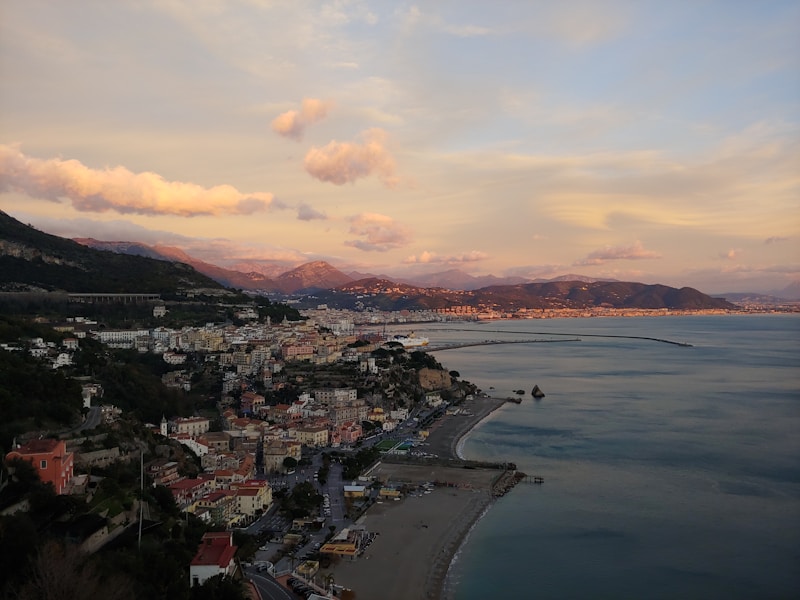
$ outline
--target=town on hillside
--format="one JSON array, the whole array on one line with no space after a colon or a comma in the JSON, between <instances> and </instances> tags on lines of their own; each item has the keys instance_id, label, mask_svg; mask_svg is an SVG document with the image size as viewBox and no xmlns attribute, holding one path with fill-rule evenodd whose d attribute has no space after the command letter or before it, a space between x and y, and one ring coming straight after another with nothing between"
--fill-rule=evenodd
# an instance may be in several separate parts
<instances>
[{"instance_id":1,"label":"town on hillside","mask_svg":"<svg viewBox=\"0 0 800 600\"><path fill-rule=\"evenodd\" d=\"M379 327L357 330L353 312L318 308L295 320L272 321L247 306L235 311L236 322L174 327L157 326L111 327L91 315L91 304L81 304L85 315L26 319L4 318L0 332L0 375L8 383L2 406L5 423L0 430L5 457L0 493L0 517L6 554L15 555L2 592L33 596L43 593L33 574L55 556L84 566L73 571L101 589L116 577L127 578L136 597L174 587L174 598L244 597L255 583L247 583L246 570L274 576L292 574L293 592L310 597L346 596L348 591L316 575L319 569L362 553L374 536L354 524L370 505L408 492L400 482L375 481L364 474L383 455L436 458L424 451L426 428L447 410L478 392L419 348L427 341L412 335L392 337ZM163 553L165 547L173 550L159 577L138 578L144 557ZM429 312L372 314L373 324L446 318ZM11 532L31 528L36 532L22 550L8 547ZM150 308L155 320L166 317L168 308L158 302ZM224 595L202 596L211 588Z\"/></svg>"}]
</instances>

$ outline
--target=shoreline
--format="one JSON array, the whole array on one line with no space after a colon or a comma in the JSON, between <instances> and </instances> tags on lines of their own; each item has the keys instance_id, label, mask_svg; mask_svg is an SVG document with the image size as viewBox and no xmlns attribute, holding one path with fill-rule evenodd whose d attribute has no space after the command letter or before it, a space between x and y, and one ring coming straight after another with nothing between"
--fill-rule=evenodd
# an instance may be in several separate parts
<instances>
[{"instance_id":1,"label":"shoreline","mask_svg":"<svg viewBox=\"0 0 800 600\"><path fill-rule=\"evenodd\" d=\"M490 510L496 499L492 496L490 490L490 495L478 513L472 516L467 525L459 534L454 548L450 551L447 566L441 579L436 582L435 597L441 600L450 600L454 591L452 577L452 572L470 535L478 523ZM505 400L488 396L477 396L494 402L494 406L488 408L460 430L451 443L451 453L452 457L464 460L463 449L466 442L475 429L499 409L509 403Z\"/></svg>"},{"instance_id":2,"label":"shoreline","mask_svg":"<svg viewBox=\"0 0 800 600\"><path fill-rule=\"evenodd\" d=\"M359 519L359 525L380 534L366 553L355 561L344 561L333 568L336 582L350 588L361 598L379 597L383 600L442 600L451 594L448 582L451 569L471 531L491 507L495 499L495 485L505 471L486 468L465 469L459 466L446 466L380 462L372 474L378 479L413 486L435 481L439 484L429 493L408 495L398 502L386 502L374 505ZM457 458L470 432L499 408L507 404L507 400L486 396L476 396L459 405L471 414L446 415L430 430L428 451L444 459Z\"/></svg>"},{"instance_id":3,"label":"shoreline","mask_svg":"<svg viewBox=\"0 0 800 600\"><path fill-rule=\"evenodd\" d=\"M450 415L443 417L443 421L430 430L427 442L431 453L443 458L462 459L461 452L465 441L474 428L497 410L508 404L508 400L487 396L476 396L472 399L463 401L458 408L470 411L471 415Z\"/></svg>"}]
</instances>

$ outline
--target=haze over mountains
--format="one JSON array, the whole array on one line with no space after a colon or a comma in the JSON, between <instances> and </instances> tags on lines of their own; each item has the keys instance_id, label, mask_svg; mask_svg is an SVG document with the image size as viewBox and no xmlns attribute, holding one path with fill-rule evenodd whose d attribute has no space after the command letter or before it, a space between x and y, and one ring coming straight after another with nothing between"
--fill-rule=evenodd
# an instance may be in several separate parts
<instances>
[{"instance_id":1,"label":"haze over mountains","mask_svg":"<svg viewBox=\"0 0 800 600\"><path fill-rule=\"evenodd\" d=\"M166 260L179 260L189 264L202 273L228 286L287 294L313 294L313 300L351 309L368 297L372 306L386 310L409 309L435 309L450 306L501 306L505 308L574 308L602 305L633 308L732 308L728 302L708 296L691 288L676 289L667 286L611 281L600 281L574 274L565 275L553 280L532 281L521 278L504 279L492 276L475 277L457 270L450 270L425 276L413 281L358 273L348 275L323 261L306 263L270 279L258 273L241 273L197 260L177 249L165 247L152 247L124 242L101 242L89 239L75 240L94 248L119 252L133 252L148 256L161 256Z\"/></svg>"},{"instance_id":2,"label":"haze over mountains","mask_svg":"<svg viewBox=\"0 0 800 600\"><path fill-rule=\"evenodd\" d=\"M135 242L107 242L90 239L69 240L41 232L0 212L0 279L5 290L30 289L101 292L132 291L172 291L179 288L224 287L307 297L309 303L324 303L345 308L361 305L389 310L435 308L445 308L453 306L494 307L504 310L523 308L578 308L596 306L657 309L733 308L727 301L704 294L695 289L615 281L598 281L572 274L547 281L506 280L490 276L476 277L454 270L426 276L419 283L361 274L346 274L323 261L306 263L272 278L256 272L244 273L197 260L177 248L147 245Z\"/></svg>"},{"instance_id":3,"label":"haze over mountains","mask_svg":"<svg viewBox=\"0 0 800 600\"><path fill-rule=\"evenodd\" d=\"M226 286L245 290L273 292L285 294L312 293L333 288L364 279L379 279L421 288L439 288L447 290L473 291L492 286L503 286L533 283L562 282L569 281L589 283L600 282L614 282L619 280L587 277L579 274L567 274L548 279L541 278L529 279L522 277L499 277L492 275L474 276L458 269L454 269L408 277L350 271L346 273L323 261L313 261L288 270L273 267L269 269L258 263L238 263L237 267L253 269L248 271L222 267L197 259L174 247L159 245L151 246L137 242L116 242L95 240L91 238L74 238L77 242L98 249L186 263L205 275ZM771 290L767 293L737 292L715 295L733 301L760 301L768 303L789 300L800 300L800 283L794 283L781 290Z\"/></svg>"}]
</instances>

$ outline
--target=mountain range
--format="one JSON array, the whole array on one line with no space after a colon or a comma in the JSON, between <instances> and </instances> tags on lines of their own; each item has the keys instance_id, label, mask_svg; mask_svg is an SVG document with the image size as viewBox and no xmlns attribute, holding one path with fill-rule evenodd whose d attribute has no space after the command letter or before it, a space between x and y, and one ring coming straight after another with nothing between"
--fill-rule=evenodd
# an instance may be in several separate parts
<instances>
[{"instance_id":1,"label":"mountain range","mask_svg":"<svg viewBox=\"0 0 800 600\"><path fill-rule=\"evenodd\" d=\"M170 295L186 289L223 290L222 286L216 281L181 262L170 262L152 257L98 251L71 240L48 234L20 222L0 210L0 291L27 291L32 290L92 293L111 293L134 292Z\"/></svg>"},{"instance_id":2,"label":"mountain range","mask_svg":"<svg viewBox=\"0 0 800 600\"><path fill-rule=\"evenodd\" d=\"M673 308L678 309L733 308L726 300L711 297L692 288L676 289L668 286L594 279L572 274L549 280L532 281L518 278L477 277L455 270L425 276L416 281L400 280L357 273L346 274L323 261L310 262L271 278L261 273L236 271L198 260L179 249L165 246L150 246L135 242L108 242L85 238L69 240L41 232L16 220L0 211L0 281L4 290L26 289L61 290L79 292L116 292L127 291L173 293L178 289L226 287L245 290L307 297L308 305L326 303L333 307L371 306L388 310L438 308L460 306L513 310L517 308L580 308L600 305L633 308Z\"/></svg>"}]
</instances>

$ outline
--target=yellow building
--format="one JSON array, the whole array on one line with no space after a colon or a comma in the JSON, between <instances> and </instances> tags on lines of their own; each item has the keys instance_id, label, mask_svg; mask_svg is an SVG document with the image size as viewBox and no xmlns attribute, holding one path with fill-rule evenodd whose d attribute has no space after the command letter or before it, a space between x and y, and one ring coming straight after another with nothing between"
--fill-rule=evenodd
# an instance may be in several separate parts
<instances>
[{"instance_id":1,"label":"yellow building","mask_svg":"<svg viewBox=\"0 0 800 600\"><path fill-rule=\"evenodd\" d=\"M319 426L317 427L302 427L295 430L296 439L304 445L314 447L320 447L327 446L328 444L329 433L326 427Z\"/></svg>"}]
</instances>

